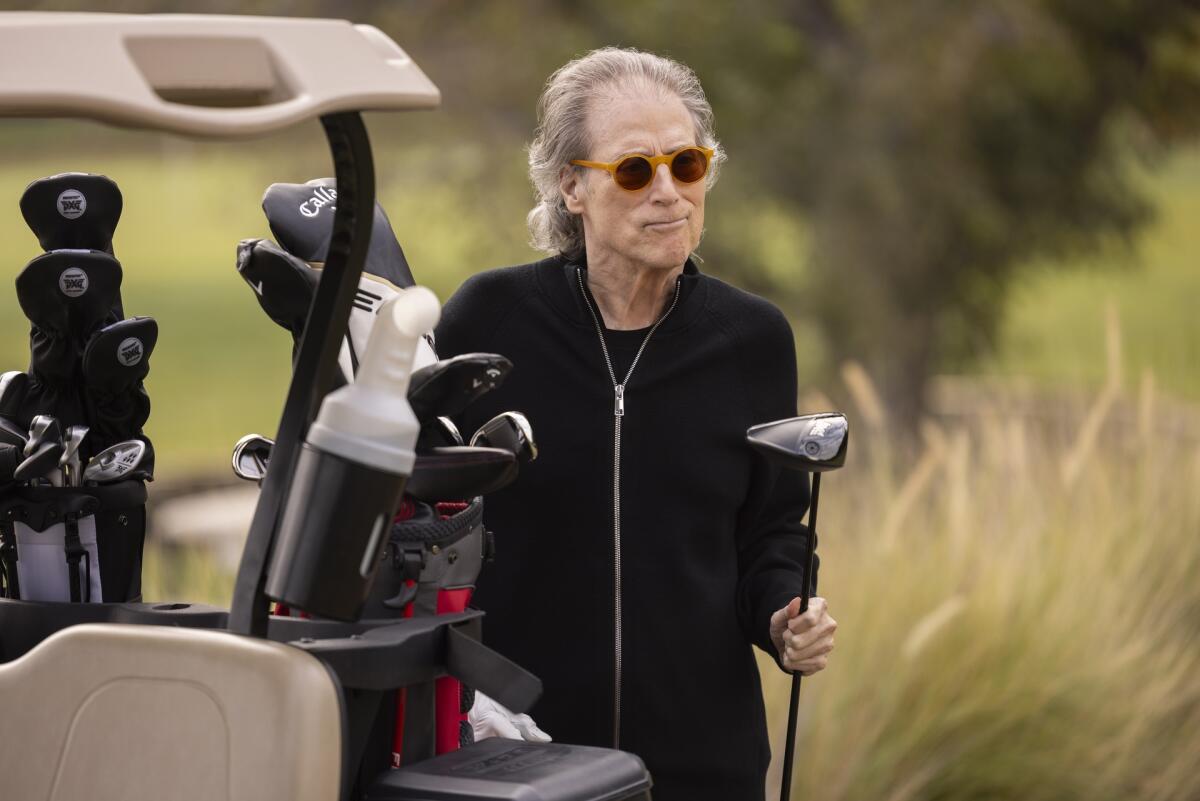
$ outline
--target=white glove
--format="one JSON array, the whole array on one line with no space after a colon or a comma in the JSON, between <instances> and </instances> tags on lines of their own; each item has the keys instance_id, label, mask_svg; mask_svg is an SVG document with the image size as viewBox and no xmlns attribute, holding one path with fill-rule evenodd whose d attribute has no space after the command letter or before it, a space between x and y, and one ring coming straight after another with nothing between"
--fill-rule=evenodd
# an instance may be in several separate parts
<instances>
[{"instance_id":1,"label":"white glove","mask_svg":"<svg viewBox=\"0 0 1200 801\"><path fill-rule=\"evenodd\" d=\"M551 742L551 737L539 728L528 714L516 714L499 703L476 690L474 704L468 714L468 720L473 729L475 740L479 740L496 737L534 742Z\"/></svg>"}]
</instances>

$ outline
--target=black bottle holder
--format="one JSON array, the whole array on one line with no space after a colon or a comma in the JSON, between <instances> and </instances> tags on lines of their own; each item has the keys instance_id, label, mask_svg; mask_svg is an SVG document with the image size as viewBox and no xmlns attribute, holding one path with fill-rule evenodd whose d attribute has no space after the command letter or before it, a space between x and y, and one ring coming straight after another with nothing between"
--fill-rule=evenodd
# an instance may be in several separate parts
<instances>
[{"instance_id":1,"label":"black bottle holder","mask_svg":"<svg viewBox=\"0 0 1200 801\"><path fill-rule=\"evenodd\" d=\"M141 594L141 569L146 519L145 511L146 491L144 482L132 480L97 487L66 487L18 486L0 491L0 574L3 580L3 597L23 600L97 603L137 601Z\"/></svg>"}]
</instances>

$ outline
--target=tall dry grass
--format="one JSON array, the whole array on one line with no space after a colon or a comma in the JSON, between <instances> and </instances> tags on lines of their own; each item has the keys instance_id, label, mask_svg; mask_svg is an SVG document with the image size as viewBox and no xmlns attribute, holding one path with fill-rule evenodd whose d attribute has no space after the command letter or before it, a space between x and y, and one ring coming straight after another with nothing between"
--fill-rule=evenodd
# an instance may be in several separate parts
<instances>
[{"instance_id":1,"label":"tall dry grass","mask_svg":"<svg viewBox=\"0 0 1200 801\"><path fill-rule=\"evenodd\" d=\"M886 416L861 369L849 368L844 378L856 400L849 467L825 481L821 509L821 589L840 625L829 669L803 684L793 798L809 801L908 801L912 799L1122 799L1200 799L1200 446L1198 417L1159 400L1147 375L1134 393L1122 390L1117 322L1109 320L1110 383L1078 415L1047 415L1035 407L1024 411L986 391L973 414L926 426L920 453L904 458L889 448ZM782 735L787 703L786 678L772 667L764 670L773 734Z\"/></svg>"}]
</instances>

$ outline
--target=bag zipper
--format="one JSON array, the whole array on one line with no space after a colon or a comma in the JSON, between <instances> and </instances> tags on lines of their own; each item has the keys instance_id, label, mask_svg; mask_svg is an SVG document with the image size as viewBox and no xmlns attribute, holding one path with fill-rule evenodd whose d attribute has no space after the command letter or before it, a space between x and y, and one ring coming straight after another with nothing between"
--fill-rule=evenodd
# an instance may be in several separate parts
<instances>
[{"instance_id":1,"label":"bag zipper","mask_svg":"<svg viewBox=\"0 0 1200 801\"><path fill-rule=\"evenodd\" d=\"M576 272L581 293L596 327L609 377L613 384L614 394L614 451L613 474L614 548L614 697L613 720L613 748L619 748L620 736L622 675L622 601L620 490L622 420L625 413L625 389L651 337L673 310L678 302L681 284L681 276L676 278L674 295L670 306L648 331L622 381L618 383L603 332L603 327L585 288L582 268L577 268Z\"/></svg>"}]
</instances>

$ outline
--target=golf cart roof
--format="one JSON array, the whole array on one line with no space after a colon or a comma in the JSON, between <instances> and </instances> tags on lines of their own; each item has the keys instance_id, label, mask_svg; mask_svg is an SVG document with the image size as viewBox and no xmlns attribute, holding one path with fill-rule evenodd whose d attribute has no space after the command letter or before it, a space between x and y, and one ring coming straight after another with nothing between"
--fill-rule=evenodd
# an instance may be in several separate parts
<instances>
[{"instance_id":1,"label":"golf cart roof","mask_svg":"<svg viewBox=\"0 0 1200 801\"><path fill-rule=\"evenodd\" d=\"M436 87L398 45L375 27L339 20L207 15L151 15L43 12L0 12L0 116L88 118L124 127L155 129L192 136L238 137L265 134L330 112L426 109L436 107L441 99Z\"/></svg>"}]
</instances>

